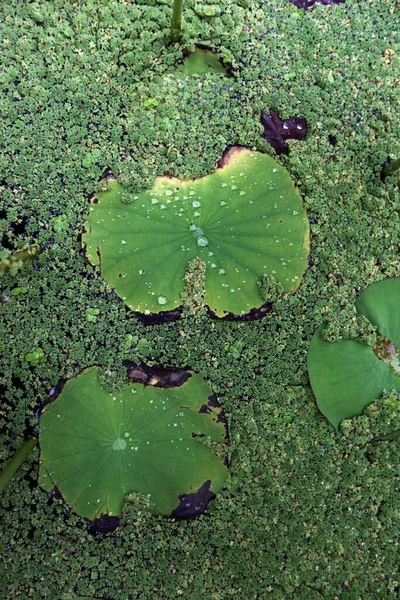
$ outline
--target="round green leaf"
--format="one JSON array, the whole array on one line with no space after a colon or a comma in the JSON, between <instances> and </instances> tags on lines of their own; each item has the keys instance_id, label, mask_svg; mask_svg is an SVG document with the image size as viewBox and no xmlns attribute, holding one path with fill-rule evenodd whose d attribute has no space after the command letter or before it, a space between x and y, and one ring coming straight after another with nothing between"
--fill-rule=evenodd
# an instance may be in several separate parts
<instances>
[{"instance_id":1,"label":"round green leaf","mask_svg":"<svg viewBox=\"0 0 400 600\"><path fill-rule=\"evenodd\" d=\"M223 442L226 437L224 424L218 419L222 408L213 406L209 401L212 391L202 378L194 374L181 387L165 389L128 383L120 392L112 394L105 391L99 384L97 368L89 368L76 378L67 382L58 398L47 406L42 415L40 426L40 441L41 455L39 483L47 492L57 487L69 505L84 518L93 519L103 514L120 516L123 498L129 492L139 492L148 495L152 514L169 515L178 508L182 496L198 493L205 486L211 496L222 487L228 471L221 460L199 441L201 435L214 442Z\"/></svg>"},{"instance_id":2,"label":"round green leaf","mask_svg":"<svg viewBox=\"0 0 400 600\"><path fill-rule=\"evenodd\" d=\"M197 180L181 180L170 177L158 177L152 190L129 197L115 180L109 181L110 191L97 193L92 204L83 239L88 258L93 265L99 265L103 276L130 308L142 312L156 312L173 309L180 305L186 267L195 257L200 257L206 265L205 279L207 304L216 315L222 316L227 312L243 314L264 303L260 293L260 284L265 274L274 277L285 292L292 292L298 287L306 267L309 248L309 229L307 217L299 194L293 184L287 171L267 155L241 148L233 148L225 158L224 165L208 176Z\"/></svg>"},{"instance_id":3,"label":"round green leaf","mask_svg":"<svg viewBox=\"0 0 400 600\"><path fill-rule=\"evenodd\" d=\"M356 340L343 340L336 342L328 342L321 338L322 324L312 338L308 356L308 369L311 385L321 411L336 428L342 420L361 414L365 408L385 390L400 390L400 343L400 278L394 278L381 281L370 286L358 299L356 303L357 311L366 317L377 329L377 340L373 348Z\"/></svg>"}]
</instances>

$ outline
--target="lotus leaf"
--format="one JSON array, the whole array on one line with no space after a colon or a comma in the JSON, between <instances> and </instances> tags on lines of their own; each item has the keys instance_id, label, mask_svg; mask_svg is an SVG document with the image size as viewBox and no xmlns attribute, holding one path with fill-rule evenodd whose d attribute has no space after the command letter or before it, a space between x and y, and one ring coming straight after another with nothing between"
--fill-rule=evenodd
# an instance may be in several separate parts
<instances>
[{"instance_id":1,"label":"lotus leaf","mask_svg":"<svg viewBox=\"0 0 400 600\"><path fill-rule=\"evenodd\" d=\"M196 46L195 50L184 59L183 72L184 75L189 75L209 73L217 73L227 75L227 73L218 54L214 52L209 48L200 46Z\"/></svg>"},{"instance_id":2,"label":"lotus leaf","mask_svg":"<svg viewBox=\"0 0 400 600\"><path fill-rule=\"evenodd\" d=\"M293 184L287 171L267 155L241 148L233 148L225 155L221 166L210 175L196 180L182 180L168 176L158 177L152 189L130 197L116 180L109 180L110 190L97 193L92 202L83 240L88 258L93 265L99 265L103 276L130 308L140 312L151 313L174 309L182 303L181 298L184 287L185 270L189 262L198 257L206 264L205 283L206 291L205 302L218 317L225 313L244 314L264 303L258 286L265 274L274 277L286 293L297 289L307 265L309 246L309 224L300 196Z\"/></svg>"},{"instance_id":3,"label":"lotus leaf","mask_svg":"<svg viewBox=\"0 0 400 600\"><path fill-rule=\"evenodd\" d=\"M342 420L361 414L364 409L385 390L400 390L400 278L391 278L373 284L360 295L356 302L357 312L367 318L377 330L376 340L373 346L364 344L357 340L341 340L333 343L325 341L320 335L325 325L321 325L314 335L310 347L308 357L308 368L311 386L315 394L320 410L336 428Z\"/></svg>"},{"instance_id":4,"label":"lotus leaf","mask_svg":"<svg viewBox=\"0 0 400 600\"><path fill-rule=\"evenodd\" d=\"M226 438L226 431L221 416L221 408L211 401L212 391L202 378L194 374L180 387L165 389L128 383L121 391L111 394L104 390L99 383L97 367L91 367L76 378L68 381L55 401L47 405L41 417L40 428L40 442L41 454L39 484L49 492L56 486L68 504L79 514L91 520L103 514L120 516L124 496L129 492L143 493L148 496L153 515L179 515L183 509L187 516L193 516L203 511L206 503L222 486L228 472L224 462L202 444L198 435L214 442L223 442ZM182 508L182 497L186 504Z\"/></svg>"}]
</instances>

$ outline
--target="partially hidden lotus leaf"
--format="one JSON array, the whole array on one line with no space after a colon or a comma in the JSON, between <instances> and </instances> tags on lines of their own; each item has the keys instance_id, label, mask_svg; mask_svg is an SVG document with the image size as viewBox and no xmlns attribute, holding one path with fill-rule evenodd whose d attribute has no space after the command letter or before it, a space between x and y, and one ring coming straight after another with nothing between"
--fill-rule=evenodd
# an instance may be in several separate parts
<instances>
[{"instance_id":1,"label":"partially hidden lotus leaf","mask_svg":"<svg viewBox=\"0 0 400 600\"><path fill-rule=\"evenodd\" d=\"M182 69L184 75L189 75L209 73L217 73L227 75L227 72L219 55L206 46L196 46L195 50L185 57Z\"/></svg>"},{"instance_id":2,"label":"partially hidden lotus leaf","mask_svg":"<svg viewBox=\"0 0 400 600\"><path fill-rule=\"evenodd\" d=\"M341 340L333 343L324 340L321 336L323 325L314 333L308 355L308 369L311 385L321 411L336 428L342 420L359 415L375 399L379 398L384 390L400 390L400 278L389 278L373 284L360 295L356 302L357 312L367 318L377 331L376 341L372 347L357 340Z\"/></svg>"},{"instance_id":3,"label":"partially hidden lotus leaf","mask_svg":"<svg viewBox=\"0 0 400 600\"><path fill-rule=\"evenodd\" d=\"M294 186L287 171L267 155L242 148L233 148L224 157L222 165L208 176L195 180L182 180L166 176L157 178L153 189L129 197L117 180L109 180L110 190L97 193L92 202L83 240L88 259L94 265L100 265L102 275L131 309L141 312L153 313L173 309L182 304L181 296L184 289L185 270L189 262L198 257L206 264L205 281L205 302L218 317L225 313L244 314L266 301L260 294L260 284L265 274L274 277L286 293L297 289L306 268L309 249L309 225L300 195Z\"/></svg>"},{"instance_id":4,"label":"partially hidden lotus leaf","mask_svg":"<svg viewBox=\"0 0 400 600\"><path fill-rule=\"evenodd\" d=\"M165 389L137 384L127 384L121 391L110 394L100 386L97 367L92 367L66 383L57 399L45 407L40 422L40 443L41 453L39 483L48 492L56 486L72 509L82 516L91 520L103 515L120 516L124 496L131 491L148 495L152 514L194 516L204 511L206 503L222 486L227 475L227 469L222 460L200 441L202 435L212 442L224 442L226 438L225 426L221 416L221 408L212 396L212 391L200 376L193 374L181 387Z\"/></svg>"}]
</instances>

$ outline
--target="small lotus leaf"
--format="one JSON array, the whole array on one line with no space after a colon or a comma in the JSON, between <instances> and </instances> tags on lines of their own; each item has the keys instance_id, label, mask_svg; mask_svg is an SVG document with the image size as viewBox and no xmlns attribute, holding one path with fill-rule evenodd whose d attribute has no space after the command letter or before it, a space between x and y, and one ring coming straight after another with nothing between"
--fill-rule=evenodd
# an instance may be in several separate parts
<instances>
[{"instance_id":1,"label":"small lotus leaf","mask_svg":"<svg viewBox=\"0 0 400 600\"><path fill-rule=\"evenodd\" d=\"M364 409L385 390L400 390L400 278L392 278L375 283L361 294L356 303L358 313L365 316L377 329L377 340L372 347L355 340L341 340L333 343L323 340L321 336L323 325L316 331L311 342L308 357L308 368L311 386L316 396L319 409L336 428L342 420L361 414Z\"/></svg>"},{"instance_id":2,"label":"small lotus leaf","mask_svg":"<svg viewBox=\"0 0 400 600\"><path fill-rule=\"evenodd\" d=\"M217 73L227 75L226 70L223 65L220 56L209 48L208 47L196 46L195 50L184 59L183 70L183 75L189 75L209 73Z\"/></svg>"},{"instance_id":3,"label":"small lotus leaf","mask_svg":"<svg viewBox=\"0 0 400 600\"><path fill-rule=\"evenodd\" d=\"M92 520L103 514L120 516L124 496L129 492L139 492L148 495L152 514L169 515L179 507L181 497L191 495L195 499L198 491L206 485L210 498L223 486L228 471L221 460L199 441L198 435L215 442L225 442L226 432L220 415L221 408L208 401L213 392L202 378L194 374L181 387L165 389L128 383L121 391L111 394L105 391L99 383L97 367L93 367L67 382L56 400L48 405L41 416L40 431L41 464L38 483L49 492L56 486L72 509L82 516ZM199 508L194 501L189 516L194 516Z\"/></svg>"},{"instance_id":4,"label":"small lotus leaf","mask_svg":"<svg viewBox=\"0 0 400 600\"><path fill-rule=\"evenodd\" d=\"M127 196L122 187L114 180L109 181L110 191L97 193L92 204L83 239L88 258L93 265L100 265L102 275L132 310L153 313L174 309L182 303L181 295L184 290L185 271L189 262L198 257L205 263L205 302L218 317L225 313L244 314L264 303L260 292L260 284L265 274L274 277L285 292L292 292L298 287L306 267L309 248L309 229L308 220L299 194L293 184L287 171L267 155L241 148L234 148L224 157L223 165L210 175L196 180L182 180L171 177L159 177L152 189L131 197L132 203L123 203Z\"/></svg>"}]
</instances>

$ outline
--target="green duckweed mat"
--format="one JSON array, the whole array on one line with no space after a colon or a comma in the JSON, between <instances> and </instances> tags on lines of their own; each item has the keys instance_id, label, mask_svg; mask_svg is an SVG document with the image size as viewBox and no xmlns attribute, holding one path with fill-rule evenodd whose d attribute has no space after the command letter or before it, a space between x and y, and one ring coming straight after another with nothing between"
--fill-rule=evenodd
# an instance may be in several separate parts
<instances>
[{"instance_id":1,"label":"green duckweed mat","mask_svg":"<svg viewBox=\"0 0 400 600\"><path fill-rule=\"evenodd\" d=\"M87 367L100 365L100 384L111 393L126 382L125 360L140 364L190 368L206 380L224 409L230 432L228 480L203 515L189 521L152 516L145 496L127 495L120 525L113 533L99 534L55 495L38 488L39 449L35 450L0 498L2 516L0 594L5 600L91 597L97 600L253 599L348 600L399 597L399 440L377 440L400 427L399 396L388 391L361 416L343 422L337 432L319 411L307 377L307 353L314 331L325 321L337 333L348 330L357 297L373 282L399 275L399 176L379 179L386 157L400 157L399 8L396 0L353 0L299 11L290 1L222 0L218 3L185 2L182 44L168 44L170 2L63 1L16 2L1 2L0 73L0 211L4 261L17 250L40 244L42 251L1 277L1 468L38 424L39 411L59 381L74 378ZM228 146L246 146L273 156L288 172L299 191L310 222L310 258L304 278L295 294L277 294L271 310L255 322L219 321L209 317L203 305L204 291L200 277L180 320L145 326L85 259L81 239L91 196L102 188L101 176L112 174L133 195L152 187L157 176L172 174L179 179L196 179L210 174ZM260 113L272 109L284 120L297 115L305 117L309 129L305 141L287 140L288 154L277 156L261 135ZM231 75L215 72L182 74L183 57L199 43L215 49Z\"/></svg>"}]
</instances>

